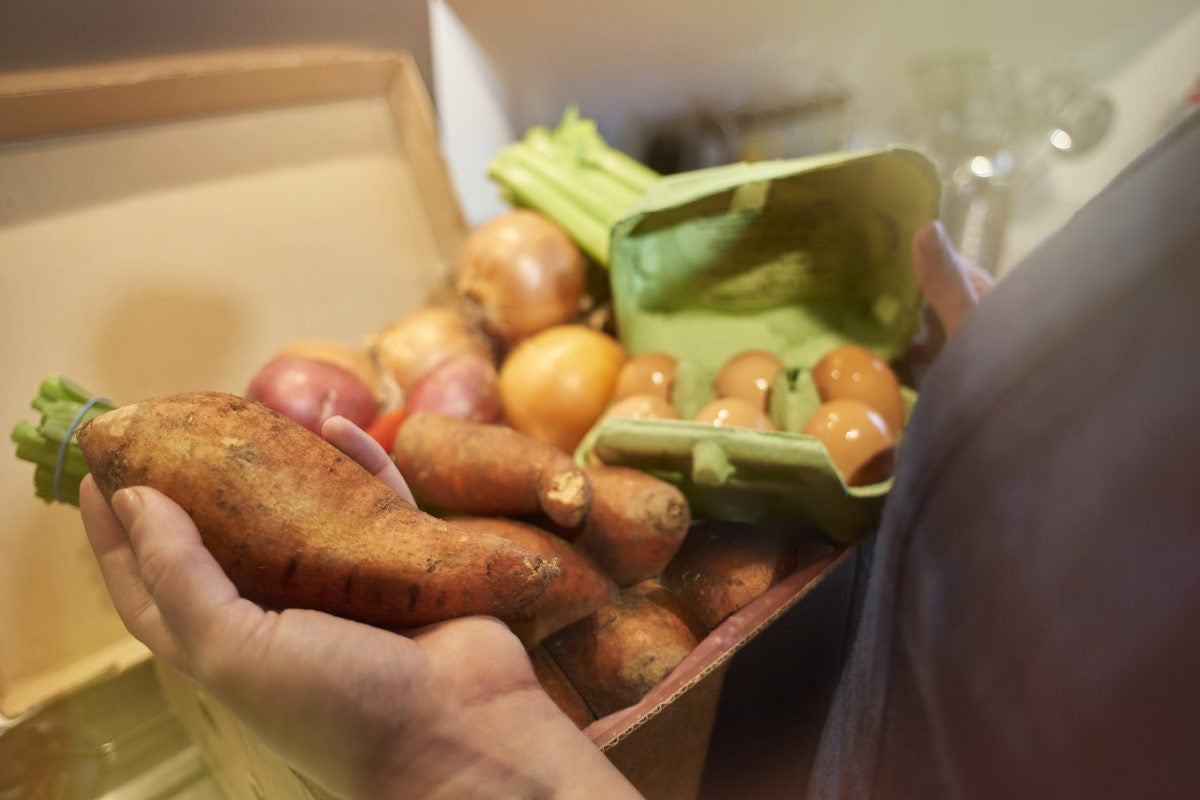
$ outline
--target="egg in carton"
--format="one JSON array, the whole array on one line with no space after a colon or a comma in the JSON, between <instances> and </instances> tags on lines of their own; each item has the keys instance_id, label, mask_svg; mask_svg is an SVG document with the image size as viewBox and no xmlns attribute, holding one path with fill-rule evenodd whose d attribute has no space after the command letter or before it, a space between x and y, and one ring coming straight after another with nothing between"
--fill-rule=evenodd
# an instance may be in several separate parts
<instances>
[{"instance_id":1,"label":"egg in carton","mask_svg":"<svg viewBox=\"0 0 1200 800\"><path fill-rule=\"evenodd\" d=\"M576 459L634 466L665 478L686 492L695 516L749 523L788 518L817 526L836 542L853 542L875 524L892 478L850 486L819 439L801 431L820 402L812 370L825 354L844 345L857 345L892 364L902 362L918 326L923 297L911 264L910 238L921 224L939 215L940 183L934 165L917 150L893 147L784 160L735 164L669 176L655 183L613 230L609 266L617 334L631 356L666 352L678 360L671 400L681 419L602 418L577 448ZM714 398L713 383L723 364L748 349L774 353L785 366L774 378L767 412L776 431L723 427L688 420ZM918 395L907 385L901 389L906 420Z\"/></svg>"}]
</instances>

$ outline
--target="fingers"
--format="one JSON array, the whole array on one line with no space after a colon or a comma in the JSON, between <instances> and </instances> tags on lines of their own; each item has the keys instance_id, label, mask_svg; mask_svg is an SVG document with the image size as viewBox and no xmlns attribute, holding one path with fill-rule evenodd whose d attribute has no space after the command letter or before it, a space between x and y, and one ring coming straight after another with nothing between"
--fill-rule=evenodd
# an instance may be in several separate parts
<instances>
[{"instance_id":1,"label":"fingers","mask_svg":"<svg viewBox=\"0 0 1200 800\"><path fill-rule=\"evenodd\" d=\"M186 673L194 673L197 654L204 654L207 638L222 625L222 616L235 602L260 615L256 606L240 600L237 590L203 544L193 521L182 508L152 488L140 487L124 489L114 493L110 508L89 475L81 485L80 506L88 536L116 609L130 632L157 654Z\"/></svg>"},{"instance_id":2,"label":"fingers","mask_svg":"<svg viewBox=\"0 0 1200 800\"><path fill-rule=\"evenodd\" d=\"M156 490L144 486L117 491L112 500L113 511L127 531L143 582L165 622L185 648L190 651L203 644L200 637L211 628L224 608L240 599L236 588L204 545L193 521L181 507Z\"/></svg>"},{"instance_id":3,"label":"fingers","mask_svg":"<svg viewBox=\"0 0 1200 800\"><path fill-rule=\"evenodd\" d=\"M990 286L990 276L965 262L954 250L941 223L935 220L923 224L914 234L912 242L912 261L917 278L948 339L977 304L982 290Z\"/></svg>"},{"instance_id":4,"label":"fingers","mask_svg":"<svg viewBox=\"0 0 1200 800\"><path fill-rule=\"evenodd\" d=\"M80 507L86 533L98 563L104 581L118 614L129 631L149 648L174 664L179 664L183 652L162 618L154 601L142 580L139 566L125 529L101 494L92 476L87 475L80 486Z\"/></svg>"},{"instance_id":5,"label":"fingers","mask_svg":"<svg viewBox=\"0 0 1200 800\"><path fill-rule=\"evenodd\" d=\"M341 451L364 467L376 477L415 506L415 501L410 489L395 464L384 449L370 436L358 426L344 417L334 416L325 421L322 427L322 436Z\"/></svg>"}]
</instances>

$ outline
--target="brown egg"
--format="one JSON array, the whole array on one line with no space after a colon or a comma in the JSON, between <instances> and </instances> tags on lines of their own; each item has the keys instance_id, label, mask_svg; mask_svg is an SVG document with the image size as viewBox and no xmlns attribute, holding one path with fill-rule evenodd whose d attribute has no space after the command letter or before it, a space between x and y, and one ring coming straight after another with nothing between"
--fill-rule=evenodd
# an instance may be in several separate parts
<instances>
[{"instance_id":1,"label":"brown egg","mask_svg":"<svg viewBox=\"0 0 1200 800\"><path fill-rule=\"evenodd\" d=\"M613 402L598 419L597 424L611 418L624 418L638 420L676 420L680 418L676 409L664 399L654 394L635 394ZM601 464L601 460L593 453L588 453L588 462L592 464Z\"/></svg>"},{"instance_id":2,"label":"brown egg","mask_svg":"<svg viewBox=\"0 0 1200 800\"><path fill-rule=\"evenodd\" d=\"M757 405L762 410L766 410L770 391L776 375L784 366L782 360L770 352L762 350L747 350L736 354L726 361L713 382L712 388L717 397L737 397Z\"/></svg>"},{"instance_id":3,"label":"brown egg","mask_svg":"<svg viewBox=\"0 0 1200 800\"><path fill-rule=\"evenodd\" d=\"M620 371L612 400L618 400L635 395L655 395L668 402L670 401L678 361L673 357L662 352L650 351L639 354L628 360Z\"/></svg>"},{"instance_id":4,"label":"brown egg","mask_svg":"<svg viewBox=\"0 0 1200 800\"><path fill-rule=\"evenodd\" d=\"M834 464L848 486L860 486L880 482L891 476L895 465L896 440L879 412L858 399L840 398L823 403L808 419L802 429L803 434L815 437L824 444Z\"/></svg>"},{"instance_id":5,"label":"brown egg","mask_svg":"<svg viewBox=\"0 0 1200 800\"><path fill-rule=\"evenodd\" d=\"M754 403L738 397L721 397L707 404L693 417L694 421L710 424L716 427L746 428L769 432L777 430L764 411Z\"/></svg>"},{"instance_id":6,"label":"brown egg","mask_svg":"<svg viewBox=\"0 0 1200 800\"><path fill-rule=\"evenodd\" d=\"M601 416L601 420L613 418L626 418L643 420L650 419L679 419L679 414L671 404L657 394L641 393L628 396L614 402Z\"/></svg>"},{"instance_id":7,"label":"brown egg","mask_svg":"<svg viewBox=\"0 0 1200 800\"><path fill-rule=\"evenodd\" d=\"M855 345L842 345L827 352L812 368L811 376L821 401L845 398L857 399L876 409L884 419L893 435L898 435L904 424L904 404L897 376L888 364L867 348Z\"/></svg>"}]
</instances>

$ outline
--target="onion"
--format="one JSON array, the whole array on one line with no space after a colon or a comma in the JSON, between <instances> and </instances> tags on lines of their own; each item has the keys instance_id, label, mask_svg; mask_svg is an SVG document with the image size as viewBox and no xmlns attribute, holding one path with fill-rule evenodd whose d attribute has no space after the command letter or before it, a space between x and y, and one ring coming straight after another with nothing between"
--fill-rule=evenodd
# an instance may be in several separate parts
<instances>
[{"instance_id":1,"label":"onion","mask_svg":"<svg viewBox=\"0 0 1200 800\"><path fill-rule=\"evenodd\" d=\"M607 407L626 355L620 343L609 335L579 324L563 324L546 329L522 341L506 357L500 368L499 384L505 419L510 426L534 438L571 453Z\"/></svg>"},{"instance_id":2,"label":"onion","mask_svg":"<svg viewBox=\"0 0 1200 800\"><path fill-rule=\"evenodd\" d=\"M507 347L550 326L570 321L578 314L586 285L586 263L579 248L567 234L546 216L530 210L520 209L497 215L471 232L463 246L455 273L455 288L464 305L468 318L488 335Z\"/></svg>"},{"instance_id":3,"label":"onion","mask_svg":"<svg viewBox=\"0 0 1200 800\"><path fill-rule=\"evenodd\" d=\"M465 355L492 360L491 350L485 340L469 326L464 318L455 309L442 306L430 306L412 313L394 322L376 335L369 345L372 357L394 380L402 392L406 394L433 369L453 357Z\"/></svg>"},{"instance_id":4,"label":"onion","mask_svg":"<svg viewBox=\"0 0 1200 800\"><path fill-rule=\"evenodd\" d=\"M358 376L345 368L329 362L305 357L285 355L273 358L253 376L246 393L248 399L257 401L294 420L315 433L319 433L322 423L332 416L341 415L363 428L374 420L379 410L379 401L370 387Z\"/></svg>"}]
</instances>

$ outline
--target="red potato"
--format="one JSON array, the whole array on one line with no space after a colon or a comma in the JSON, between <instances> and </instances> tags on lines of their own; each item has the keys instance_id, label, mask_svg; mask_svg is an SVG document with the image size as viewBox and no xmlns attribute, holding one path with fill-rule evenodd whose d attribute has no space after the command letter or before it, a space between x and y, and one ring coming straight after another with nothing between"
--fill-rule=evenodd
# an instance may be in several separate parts
<instances>
[{"instance_id":1,"label":"red potato","mask_svg":"<svg viewBox=\"0 0 1200 800\"><path fill-rule=\"evenodd\" d=\"M534 600L547 589L554 568L536 553L507 540L461 529L423 513L329 443L262 404L217 392L197 392L150 399L105 413L82 426L76 435L86 464L106 498L127 485L157 488L182 506L194 520L205 544L244 596L269 608L311 608L387 627L409 627L469 614L506 615Z\"/></svg>"},{"instance_id":2,"label":"red potato","mask_svg":"<svg viewBox=\"0 0 1200 800\"><path fill-rule=\"evenodd\" d=\"M707 633L706 627L676 598L657 581L649 580L624 589L607 604L592 614L548 637L544 643L546 649L595 714L601 717L634 704L659 683L695 648Z\"/></svg>"},{"instance_id":3,"label":"red potato","mask_svg":"<svg viewBox=\"0 0 1200 800\"><path fill-rule=\"evenodd\" d=\"M283 355L273 358L252 377L246 392L246 398L259 402L288 417L314 432L318 432L325 421L335 415L344 416L361 427L369 425L379 413L380 403L373 387L369 386L356 374L345 367L328 361L295 355Z\"/></svg>"},{"instance_id":4,"label":"red potato","mask_svg":"<svg viewBox=\"0 0 1200 800\"><path fill-rule=\"evenodd\" d=\"M591 511L572 540L577 547L589 555L620 585L627 586L658 575L672 558L683 542L691 520L690 508L685 496L677 487L649 473L629 467L593 465L586 468L594 495Z\"/></svg>"},{"instance_id":5,"label":"red potato","mask_svg":"<svg viewBox=\"0 0 1200 800\"><path fill-rule=\"evenodd\" d=\"M546 561L557 565L557 574L540 598L501 618L528 648L540 643L546 636L595 611L616 593L617 585L590 558L561 537L532 524L517 520L492 516L488 517L452 517L451 521L458 526L508 539L542 556Z\"/></svg>"},{"instance_id":6,"label":"red potato","mask_svg":"<svg viewBox=\"0 0 1200 800\"><path fill-rule=\"evenodd\" d=\"M287 356L297 356L330 363L343 367L355 375L373 391L382 406L389 406L395 401L394 388L384 377L382 367L370 356L365 347L349 345L337 340L323 339L306 339L293 342L276 353L274 357Z\"/></svg>"},{"instance_id":7,"label":"red potato","mask_svg":"<svg viewBox=\"0 0 1200 800\"><path fill-rule=\"evenodd\" d=\"M501 417L501 404L497 380L497 370L491 360L477 355L461 355L449 358L433 369L414 386L404 401L404 407L410 415L420 411L436 412L474 422L487 423L495 422Z\"/></svg>"},{"instance_id":8,"label":"red potato","mask_svg":"<svg viewBox=\"0 0 1200 800\"><path fill-rule=\"evenodd\" d=\"M410 415L398 429L391 454L418 502L448 514L520 516L542 512L557 525L569 528L580 524L592 506L593 490L585 472L566 453L506 426L471 422L436 413L422 412Z\"/></svg>"},{"instance_id":9,"label":"red potato","mask_svg":"<svg viewBox=\"0 0 1200 800\"><path fill-rule=\"evenodd\" d=\"M730 615L758 597L775 584L801 567L832 551L832 546L805 531L784 527L770 527L723 521L705 520L692 525L678 552L661 574L661 582L710 628L714 628Z\"/></svg>"}]
</instances>

